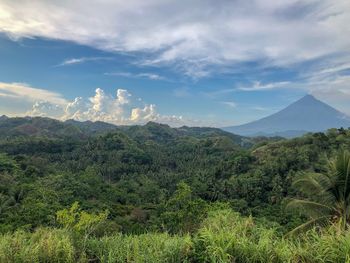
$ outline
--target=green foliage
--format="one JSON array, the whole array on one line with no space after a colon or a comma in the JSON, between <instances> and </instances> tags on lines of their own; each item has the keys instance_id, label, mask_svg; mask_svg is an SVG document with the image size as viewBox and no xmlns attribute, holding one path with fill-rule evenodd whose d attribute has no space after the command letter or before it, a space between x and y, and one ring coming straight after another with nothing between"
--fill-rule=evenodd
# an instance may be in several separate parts
<instances>
[{"instance_id":1,"label":"green foliage","mask_svg":"<svg viewBox=\"0 0 350 263\"><path fill-rule=\"evenodd\" d=\"M61 225L66 229L75 231L83 234L86 236L88 236L94 232L100 224L104 223L107 219L109 213L108 211L102 212L98 214L91 214L80 210L78 202L74 202L69 209L65 209L61 210L56 213L57 218L57 222Z\"/></svg>"},{"instance_id":2,"label":"green foliage","mask_svg":"<svg viewBox=\"0 0 350 263\"><path fill-rule=\"evenodd\" d=\"M118 127L102 123L68 121L64 123L44 118L10 118L0 122L0 232L4 240L11 240L22 233L23 248L12 254L25 253L26 249L34 247L30 240L43 227L63 226L63 230L51 230L54 236L63 233L73 247L74 261L94 260L118 257L133 261L147 261L152 255L160 260L173 257L167 252L158 251L151 243L152 238L167 251L173 247L174 258L183 255L182 261L209 261L265 262L283 260L291 262L317 262L317 255L307 250L313 250L326 258L344 261L336 247L339 243L347 248L348 230L336 232L335 227L310 231L294 239L286 239L281 236L306 220L305 215L284 210L286 202L292 198L320 202L321 196L309 196L296 190L291 184L300 173L328 175L327 159L335 156L338 150L350 150L350 129L332 129L325 133L315 133L289 140L278 138L245 138L216 129L183 127L173 129L166 125L152 123L142 126ZM347 175L344 163L337 163L340 172L335 178L344 185ZM241 213L243 217L227 212L217 212L223 208ZM339 186L337 191L347 197L348 190ZM311 246L312 242L323 248L329 255ZM127 244L128 255L125 257L123 244ZM344 202L336 209L344 211ZM140 256L137 252L139 247L143 251ZM309 215L315 210L308 209ZM211 219L206 219L209 212Z\"/></svg>"},{"instance_id":3,"label":"green foliage","mask_svg":"<svg viewBox=\"0 0 350 263\"><path fill-rule=\"evenodd\" d=\"M18 169L19 168L17 164L13 159L9 157L5 154L0 153L0 173L7 172L12 172Z\"/></svg>"},{"instance_id":4,"label":"green foliage","mask_svg":"<svg viewBox=\"0 0 350 263\"><path fill-rule=\"evenodd\" d=\"M205 216L207 211L207 205L204 201L199 198L195 198L192 193L191 189L185 182L181 182L177 185L177 189L171 198L166 202L165 206L165 210L160 216L161 221L164 226L165 230L172 233L181 232L193 232L198 226Z\"/></svg>"},{"instance_id":5,"label":"green foliage","mask_svg":"<svg viewBox=\"0 0 350 263\"><path fill-rule=\"evenodd\" d=\"M342 230L346 230L350 221L350 154L347 152L341 152L337 155L336 159L329 164L330 168L328 173L322 174L310 173L304 174L293 183L309 199L293 199L288 205L288 207L300 210L304 214L309 217L309 221L305 223L293 230L295 232L317 224L322 225L332 223L336 225Z\"/></svg>"}]
</instances>

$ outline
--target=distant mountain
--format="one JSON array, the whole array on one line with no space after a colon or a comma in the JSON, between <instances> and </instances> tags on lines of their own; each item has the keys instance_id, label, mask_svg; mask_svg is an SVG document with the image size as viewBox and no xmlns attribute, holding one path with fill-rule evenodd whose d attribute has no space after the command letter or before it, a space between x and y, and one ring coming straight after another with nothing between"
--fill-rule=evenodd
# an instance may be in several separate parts
<instances>
[{"instance_id":1,"label":"distant mountain","mask_svg":"<svg viewBox=\"0 0 350 263\"><path fill-rule=\"evenodd\" d=\"M3 116L0 116L0 121L3 121L8 119L9 118L5 115L1 115Z\"/></svg>"},{"instance_id":2,"label":"distant mountain","mask_svg":"<svg viewBox=\"0 0 350 263\"><path fill-rule=\"evenodd\" d=\"M324 131L330 128L338 128L342 127L346 128L350 127L350 117L344 114L325 103L317 99L311 95L307 95L293 103L284 109L276 113L256 121L251 122L243 125L222 128L226 131L245 136L271 136L296 137L309 132L315 132Z\"/></svg>"}]
</instances>

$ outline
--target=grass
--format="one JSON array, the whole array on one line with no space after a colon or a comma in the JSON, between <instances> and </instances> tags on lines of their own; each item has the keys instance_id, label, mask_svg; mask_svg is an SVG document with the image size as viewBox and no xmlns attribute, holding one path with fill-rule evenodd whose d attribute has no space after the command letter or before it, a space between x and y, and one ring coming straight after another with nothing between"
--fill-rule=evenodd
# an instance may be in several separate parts
<instances>
[{"instance_id":1,"label":"grass","mask_svg":"<svg viewBox=\"0 0 350 263\"><path fill-rule=\"evenodd\" d=\"M57 263L66 262L68 263L75 262L75 255L76 253L70 233L64 230L58 229L45 229L41 228L33 233L29 233L21 231L16 232L13 234L5 234L0 237L0 263L23 262L33 263L36 262L48 262Z\"/></svg>"},{"instance_id":2,"label":"grass","mask_svg":"<svg viewBox=\"0 0 350 263\"><path fill-rule=\"evenodd\" d=\"M167 234L163 233L161 234L145 234L137 236L131 236L119 234L109 237L104 237L100 239L90 239L88 243L88 252L91 258L98 259L98 262L108 263L117 262L133 262L142 263L153 262L157 263L166 262L186 262L191 246L191 240L189 236L170 236Z\"/></svg>"},{"instance_id":3,"label":"grass","mask_svg":"<svg viewBox=\"0 0 350 263\"><path fill-rule=\"evenodd\" d=\"M153 233L138 235L131 235L117 234L99 238L89 237L83 246L78 235L67 230L42 228L32 233L21 231L0 236L0 263L43 262L101 262L105 263L130 262L140 263L147 262L223 262L260 262L277 262L304 263L318 262L322 263L329 262L350 262L350 232L339 233L335 227L319 230L313 229L297 237L286 238L273 228L268 228L260 224L255 223L252 218L243 217L229 210L224 210L211 213L194 236L184 235L170 235L166 233Z\"/></svg>"},{"instance_id":4,"label":"grass","mask_svg":"<svg viewBox=\"0 0 350 263\"><path fill-rule=\"evenodd\" d=\"M285 238L274 229L255 224L252 218L244 218L229 210L225 210L211 215L205 222L194 238L194 254L197 262L267 262L281 262L299 263L303 262L307 263L312 262L350 262L350 232L341 233L337 232L336 228L331 227L320 231L314 229L307 232L300 236L296 237Z\"/></svg>"}]
</instances>

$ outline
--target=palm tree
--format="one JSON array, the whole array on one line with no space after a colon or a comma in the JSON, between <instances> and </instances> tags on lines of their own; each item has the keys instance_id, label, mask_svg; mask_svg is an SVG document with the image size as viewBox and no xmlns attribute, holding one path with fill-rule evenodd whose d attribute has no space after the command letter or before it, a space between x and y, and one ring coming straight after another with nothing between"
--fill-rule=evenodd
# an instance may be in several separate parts
<instances>
[{"instance_id":1,"label":"palm tree","mask_svg":"<svg viewBox=\"0 0 350 263\"><path fill-rule=\"evenodd\" d=\"M294 229L291 233L294 233L311 227L315 225L326 225L332 223L337 225L342 230L346 230L350 221L350 153L342 150L333 161L329 162L329 168L328 172L324 174L312 173L304 173L292 184L295 186L305 195L306 199L294 199L289 202L287 207L291 209L297 209L303 214L309 218L307 222Z\"/></svg>"}]
</instances>

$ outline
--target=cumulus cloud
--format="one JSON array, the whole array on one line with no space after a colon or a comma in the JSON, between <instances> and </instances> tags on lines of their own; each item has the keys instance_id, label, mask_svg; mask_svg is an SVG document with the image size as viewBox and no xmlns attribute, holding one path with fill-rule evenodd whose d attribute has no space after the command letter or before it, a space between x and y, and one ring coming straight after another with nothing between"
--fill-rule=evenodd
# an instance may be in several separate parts
<instances>
[{"instance_id":1,"label":"cumulus cloud","mask_svg":"<svg viewBox=\"0 0 350 263\"><path fill-rule=\"evenodd\" d=\"M122 1L89 1L89 5L84 0L72 1L47 1L3 0L0 4L0 30L14 39L26 37L42 37L61 40L66 40L113 52L141 52L147 54L141 63L156 65L175 63L177 68L186 74L199 78L210 74L211 65L224 66L246 61L262 61L271 65L284 66L331 56L341 56L345 53L349 53L350 41L350 2L346 0L308 0L304 1L294 0L277 1L273 0L260 0L246 1L242 0L213 2L192 0L186 2L171 0L167 1L159 0L144 1L140 0ZM82 62L78 59L66 61L66 65Z\"/></svg>"},{"instance_id":2,"label":"cumulus cloud","mask_svg":"<svg viewBox=\"0 0 350 263\"><path fill-rule=\"evenodd\" d=\"M58 105L51 103L47 101L39 101L34 103L31 110L29 111L27 111L25 115L34 116L46 117L59 118L64 114L64 110L62 106L63 105Z\"/></svg>"},{"instance_id":3,"label":"cumulus cloud","mask_svg":"<svg viewBox=\"0 0 350 263\"><path fill-rule=\"evenodd\" d=\"M154 104L150 104L152 105L146 105L143 109L141 108L136 108L132 109L131 116L131 121L135 121L138 122L142 120L153 121L154 121L159 117L157 113L156 114L156 109Z\"/></svg>"},{"instance_id":4,"label":"cumulus cloud","mask_svg":"<svg viewBox=\"0 0 350 263\"><path fill-rule=\"evenodd\" d=\"M170 115L163 115L157 112L156 105L144 103L142 99L133 97L131 93L124 89L116 89L115 95L106 94L103 89L97 88L94 95L88 98L78 97L71 101L64 98L60 94L42 89L31 87L29 85L21 83L0 83L0 104L6 103L10 104L15 101L15 107L17 107L16 115L48 117L54 118L62 120L73 119L81 121L91 120L92 121L102 121L120 125L142 124L151 121L166 123L173 126L179 126L193 122L180 116Z\"/></svg>"}]
</instances>

